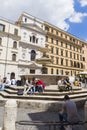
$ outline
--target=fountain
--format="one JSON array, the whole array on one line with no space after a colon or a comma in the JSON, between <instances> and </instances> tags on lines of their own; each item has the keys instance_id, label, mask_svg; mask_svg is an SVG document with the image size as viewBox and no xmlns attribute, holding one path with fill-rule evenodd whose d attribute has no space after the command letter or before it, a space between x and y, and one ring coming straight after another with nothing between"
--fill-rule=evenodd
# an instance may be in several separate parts
<instances>
[{"instance_id":1,"label":"fountain","mask_svg":"<svg viewBox=\"0 0 87 130\"><path fill-rule=\"evenodd\" d=\"M39 51L43 53L43 56L41 58L37 59L36 58L36 63L41 64L42 64L42 74L47 74L47 70L46 65L52 63L53 62L51 58L50 58L45 54L50 50L47 48L41 48L40 46Z\"/></svg>"}]
</instances>

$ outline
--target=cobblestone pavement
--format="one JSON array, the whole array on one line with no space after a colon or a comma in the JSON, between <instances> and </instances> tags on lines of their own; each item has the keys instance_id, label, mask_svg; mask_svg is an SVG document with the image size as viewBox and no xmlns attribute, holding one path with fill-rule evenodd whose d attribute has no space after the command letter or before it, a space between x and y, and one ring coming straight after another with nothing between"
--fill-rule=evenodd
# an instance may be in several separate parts
<instances>
[{"instance_id":1,"label":"cobblestone pavement","mask_svg":"<svg viewBox=\"0 0 87 130\"><path fill-rule=\"evenodd\" d=\"M18 109L17 114L17 121L23 120L26 121L24 120L31 121L39 121L43 122L48 121L46 122L50 121L48 122L52 121L54 122L58 121L58 115L57 113L59 112L46 111L42 111L27 109L20 109L22 108ZM16 124L16 130L49 130L49 127L45 126L37 126L33 125L33 126L26 125L22 125ZM0 119L0 124L1 128L3 126L3 122L4 108L2 107L0 107L0 117L3 117L1 118ZM79 109L79 111L80 119L83 120L84 118L84 111L83 109ZM73 130L86 130L85 127L86 126L78 126L78 128L74 128ZM59 130L58 125L55 130ZM52 126L50 130L54 130L54 129Z\"/></svg>"}]
</instances>

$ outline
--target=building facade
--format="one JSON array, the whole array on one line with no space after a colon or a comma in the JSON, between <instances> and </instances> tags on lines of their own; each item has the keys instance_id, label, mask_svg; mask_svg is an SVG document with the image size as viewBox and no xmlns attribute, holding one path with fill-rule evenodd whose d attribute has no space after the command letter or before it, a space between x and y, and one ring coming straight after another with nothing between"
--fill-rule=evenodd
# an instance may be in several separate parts
<instances>
[{"instance_id":1,"label":"building facade","mask_svg":"<svg viewBox=\"0 0 87 130\"><path fill-rule=\"evenodd\" d=\"M10 78L14 78L14 76L17 80L20 76L21 75L34 74L41 74L41 70L42 66L41 64L38 64L34 61L37 59L41 57L42 57L43 53L39 51L40 48L44 48L45 46L45 33L43 30L43 21L40 20L32 16L27 14L28 13L23 13L19 18L17 22L13 24L5 20L0 20L0 67L2 68L0 73L0 77L2 78L6 76L6 77Z\"/></svg>"},{"instance_id":2,"label":"building facade","mask_svg":"<svg viewBox=\"0 0 87 130\"><path fill-rule=\"evenodd\" d=\"M53 63L49 64L46 65L47 70L47 74L58 75L65 75L67 74L71 76L75 76L77 74L82 71L87 70L86 65L87 67L87 57L86 59L87 47L86 42L62 30L50 24L30 15L26 13L23 13L15 23L12 23L6 20L2 19L0 19L0 69L0 76L1 78L5 76L11 78L15 77L17 80L21 75L36 74L41 74L42 65L36 63L36 59L37 59L43 56L43 52L40 52L40 48L44 48L45 47L51 50L47 52L47 56L53 60Z\"/></svg>"},{"instance_id":3,"label":"building facade","mask_svg":"<svg viewBox=\"0 0 87 130\"><path fill-rule=\"evenodd\" d=\"M48 70L48 73L51 74L58 74L65 75L67 74L71 76L75 76L76 75L80 72L85 70L86 64L87 64L85 60L83 60L86 55L83 56L83 52L84 48L83 49L84 43L86 46L86 42L85 42L78 38L58 28L46 22L44 24L44 29L46 32L47 33L46 38L46 47L50 49L50 53L49 51L48 56L52 58L53 60L53 64L47 66ZM85 51L86 53L87 51ZM85 49L86 50L87 48Z\"/></svg>"},{"instance_id":4,"label":"building facade","mask_svg":"<svg viewBox=\"0 0 87 130\"><path fill-rule=\"evenodd\" d=\"M18 74L18 70L17 72L18 68L19 56L19 50L18 52L19 46L19 41L21 37L20 36L20 28L14 24L11 23L5 20L1 19L0 20L0 76L1 78L5 76L11 77L9 76L14 77L15 75L17 76Z\"/></svg>"}]
</instances>

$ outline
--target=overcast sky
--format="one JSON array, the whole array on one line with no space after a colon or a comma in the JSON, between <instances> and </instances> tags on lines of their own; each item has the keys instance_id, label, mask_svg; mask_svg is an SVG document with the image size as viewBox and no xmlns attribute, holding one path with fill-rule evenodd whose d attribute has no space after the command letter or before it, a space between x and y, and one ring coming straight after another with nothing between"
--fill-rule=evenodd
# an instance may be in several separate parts
<instances>
[{"instance_id":1,"label":"overcast sky","mask_svg":"<svg viewBox=\"0 0 87 130\"><path fill-rule=\"evenodd\" d=\"M84 40L87 40L87 6L87 0L0 0L0 17L3 17L13 21L16 21L20 15L24 12L25 12L39 18L52 24L59 27L60 28Z\"/></svg>"}]
</instances>

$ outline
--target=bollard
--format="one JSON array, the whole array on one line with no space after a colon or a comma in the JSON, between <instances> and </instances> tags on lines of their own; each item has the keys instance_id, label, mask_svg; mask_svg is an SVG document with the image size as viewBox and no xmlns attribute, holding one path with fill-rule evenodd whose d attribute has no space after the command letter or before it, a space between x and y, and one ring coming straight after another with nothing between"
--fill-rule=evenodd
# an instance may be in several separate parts
<instances>
[{"instance_id":1,"label":"bollard","mask_svg":"<svg viewBox=\"0 0 87 130\"><path fill-rule=\"evenodd\" d=\"M84 110L85 119L87 122L87 100L85 103ZM85 123L85 126L87 130L87 123Z\"/></svg>"},{"instance_id":2,"label":"bollard","mask_svg":"<svg viewBox=\"0 0 87 130\"><path fill-rule=\"evenodd\" d=\"M4 123L3 130L15 130L15 123L17 115L17 103L15 99L11 99L7 100L7 101L5 105L4 114Z\"/></svg>"}]
</instances>

